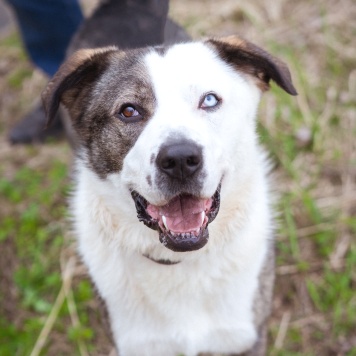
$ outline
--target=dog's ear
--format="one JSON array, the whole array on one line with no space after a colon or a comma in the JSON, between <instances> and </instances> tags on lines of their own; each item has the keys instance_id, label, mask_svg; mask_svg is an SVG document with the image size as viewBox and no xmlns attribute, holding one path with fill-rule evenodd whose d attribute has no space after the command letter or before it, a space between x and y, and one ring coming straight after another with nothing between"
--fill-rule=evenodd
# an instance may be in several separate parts
<instances>
[{"instance_id":1,"label":"dog's ear","mask_svg":"<svg viewBox=\"0 0 356 356\"><path fill-rule=\"evenodd\" d=\"M243 72L256 79L259 87L262 91L266 91L269 87L269 81L272 80L288 93L292 95L297 95L297 92L293 85L289 69L285 63L257 46L237 36L230 36L217 39L210 39L206 41L207 44L214 47L222 59L238 70Z\"/></svg>"},{"instance_id":2,"label":"dog's ear","mask_svg":"<svg viewBox=\"0 0 356 356\"><path fill-rule=\"evenodd\" d=\"M61 66L57 72L48 84L42 95L42 100L47 116L47 125L50 125L54 118L59 107L60 103L62 103L70 110L78 97L80 95L84 88L89 88L90 86L105 69L107 67L109 54L118 50L115 46L98 49L83 49L76 52L66 61Z\"/></svg>"}]
</instances>

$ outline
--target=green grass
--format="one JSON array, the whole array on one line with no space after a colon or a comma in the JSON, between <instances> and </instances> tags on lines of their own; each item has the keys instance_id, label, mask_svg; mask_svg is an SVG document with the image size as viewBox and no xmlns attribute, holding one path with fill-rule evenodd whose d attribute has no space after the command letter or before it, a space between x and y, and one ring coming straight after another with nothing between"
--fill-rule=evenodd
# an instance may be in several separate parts
<instances>
[{"instance_id":1,"label":"green grass","mask_svg":"<svg viewBox=\"0 0 356 356\"><path fill-rule=\"evenodd\" d=\"M10 73L7 79L8 83L9 86L14 89L20 89L22 85L24 80L28 78L32 75L32 70L31 70L27 68L19 68Z\"/></svg>"},{"instance_id":2,"label":"green grass","mask_svg":"<svg viewBox=\"0 0 356 356\"><path fill-rule=\"evenodd\" d=\"M13 322L1 313L0 318L0 354L5 356L20 355L28 355L41 331L45 319L51 311L55 299L62 285L62 281L59 262L61 251L67 242L64 237L65 231L63 222L66 217L66 198L69 188L67 165L55 160L48 169L36 170L25 167L18 170L11 179L5 178L0 178L0 186L1 206L9 206L9 214L0 220L0 251L5 244L13 244L14 256L18 261L13 272L13 283L17 291L16 308L19 312L18 316L12 315L13 320L20 318L21 322ZM94 330L88 326L88 316L87 305L93 298L92 286L87 280L81 280L73 286L74 299L77 306L80 321L80 325L70 326L68 306L64 302L54 327L54 331L66 335L67 340L72 346L73 355L77 353L77 345L79 341L85 341L89 348L93 348L90 343L94 336ZM7 296L1 292L0 298L2 303ZM50 344L50 339L42 353L44 355Z\"/></svg>"},{"instance_id":3,"label":"green grass","mask_svg":"<svg viewBox=\"0 0 356 356\"><path fill-rule=\"evenodd\" d=\"M31 76L33 71L30 66L28 62L28 57L26 53L23 49L21 44L21 40L18 34L15 32L0 40L0 51L7 54L9 60L13 59L14 60L12 64L18 64L6 72L6 83L13 89L20 89L25 79ZM19 62L21 65L19 66Z\"/></svg>"},{"instance_id":4,"label":"green grass","mask_svg":"<svg viewBox=\"0 0 356 356\"><path fill-rule=\"evenodd\" d=\"M284 299L289 305L288 309L296 313L293 319L308 318L300 309L300 295L294 295L302 284L306 285L307 297L310 313L324 317L324 321L320 324L311 321L309 325L301 327L289 326L283 344L283 350L276 350L271 346L269 354L274 355L318 355L337 350L342 341L355 337L356 309L355 287L356 283L355 272L356 268L354 239L355 233L355 218L348 209L342 209L342 204L331 203L328 208L319 203L321 186L337 189L342 187L343 181L338 177L332 184L323 171L324 166L336 165L345 171L351 162L345 161L345 151L350 144L345 137L344 123L341 118L347 107L339 106L330 115L328 125L317 120L327 101L324 86L330 83L331 78L337 79L331 84L338 86L340 91L348 89L338 79L349 74L349 68L343 64L335 53L326 60L325 67L328 72L328 76L320 87L311 91L306 72L296 63L296 57L272 44L276 51L280 51L296 70L292 74L302 88L296 88L303 93L308 92L307 103L312 110L309 116L302 112L295 98L288 97L275 86L271 89L277 101L273 123L260 122L258 127L261 140L271 153L271 157L283 179L289 185L287 190L282 189L277 209L280 213L279 220L277 247L277 266L294 266L292 275L281 276L277 278L277 295L286 282L290 289L285 293ZM338 268L333 267L330 262L344 234L349 234L351 241ZM307 127L311 133L311 141L306 145L300 145L296 133L300 127ZM302 238L299 232L308 227L314 227L314 231ZM275 339L279 324L270 330L271 340ZM355 354L356 346L350 346L344 354L351 355ZM356 101L347 104L348 110L356 111ZM333 199L336 203L348 198L336 195ZM270 101L261 105L262 114L266 109L264 105L270 105ZM308 334L307 342L302 332L305 327Z\"/></svg>"}]
</instances>

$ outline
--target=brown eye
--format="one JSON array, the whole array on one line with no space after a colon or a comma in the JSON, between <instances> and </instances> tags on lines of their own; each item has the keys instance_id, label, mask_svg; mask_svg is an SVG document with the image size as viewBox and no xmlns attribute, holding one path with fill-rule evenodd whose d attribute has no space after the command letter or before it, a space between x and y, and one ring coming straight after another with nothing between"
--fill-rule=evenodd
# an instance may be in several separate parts
<instances>
[{"instance_id":1,"label":"brown eye","mask_svg":"<svg viewBox=\"0 0 356 356\"><path fill-rule=\"evenodd\" d=\"M133 107L132 106L129 106L125 107L122 111L122 115L126 117L127 118L135 117L139 115L138 111Z\"/></svg>"},{"instance_id":2,"label":"brown eye","mask_svg":"<svg viewBox=\"0 0 356 356\"><path fill-rule=\"evenodd\" d=\"M140 121L143 117L135 106L131 104L124 104L120 109L117 115L121 121L128 123L132 123Z\"/></svg>"}]
</instances>

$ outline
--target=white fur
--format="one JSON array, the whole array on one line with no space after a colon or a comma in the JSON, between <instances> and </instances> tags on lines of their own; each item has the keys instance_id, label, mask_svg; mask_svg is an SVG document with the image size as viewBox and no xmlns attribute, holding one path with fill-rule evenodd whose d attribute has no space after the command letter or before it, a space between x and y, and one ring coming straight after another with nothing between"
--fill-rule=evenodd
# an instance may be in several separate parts
<instances>
[{"instance_id":1,"label":"white fur","mask_svg":"<svg viewBox=\"0 0 356 356\"><path fill-rule=\"evenodd\" d=\"M125 158L122 171L101 181L82 161L77 162L78 173L76 190L72 204L79 244L79 250L100 293L106 302L109 310L115 340L121 356L136 355L195 355L199 352L239 353L249 349L257 339L252 310L260 272L267 252L271 229L264 157L256 142L255 118L260 92L256 86L223 62L210 48L200 43L175 45L163 57L153 51L144 58L152 81L157 101L157 110L131 150ZM165 204L164 198L154 183L157 172L150 160L152 153L157 154L158 148L170 135L179 133L204 147L204 168L206 177L202 191L203 196L211 198L222 178L220 213L209 226L210 238L206 246L198 251L179 253L169 250L160 243L157 232L151 230L138 221L135 208L128 187L134 188L153 204ZM221 107L213 113L198 109L199 98L211 90L224 98ZM154 258L181 262L175 265L159 265L142 255L147 254ZM147 174L152 176L152 187L147 182Z\"/></svg>"}]
</instances>

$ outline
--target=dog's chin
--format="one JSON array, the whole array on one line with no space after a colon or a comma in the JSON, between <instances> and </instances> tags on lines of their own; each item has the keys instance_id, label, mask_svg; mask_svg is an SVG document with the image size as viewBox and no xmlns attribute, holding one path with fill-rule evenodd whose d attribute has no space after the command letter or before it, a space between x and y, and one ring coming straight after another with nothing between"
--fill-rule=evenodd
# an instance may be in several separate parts
<instances>
[{"instance_id":1,"label":"dog's chin","mask_svg":"<svg viewBox=\"0 0 356 356\"><path fill-rule=\"evenodd\" d=\"M135 203L138 219L151 229L158 231L160 242L169 249L176 252L185 252L197 250L203 247L207 244L209 237L208 225L215 219L218 213L220 205L220 184L212 197L207 199L202 199L189 194L181 194L171 199L166 205L160 206L156 206L150 203L136 191L131 191L132 197Z\"/></svg>"},{"instance_id":2,"label":"dog's chin","mask_svg":"<svg viewBox=\"0 0 356 356\"><path fill-rule=\"evenodd\" d=\"M173 251L177 252L181 252L194 251L199 249L203 247L207 244L209 238L209 234L208 227L206 226L201 228L198 234L190 233L186 233L178 234L172 233L166 230L165 231L159 230L159 239L162 244L166 247Z\"/></svg>"}]
</instances>

